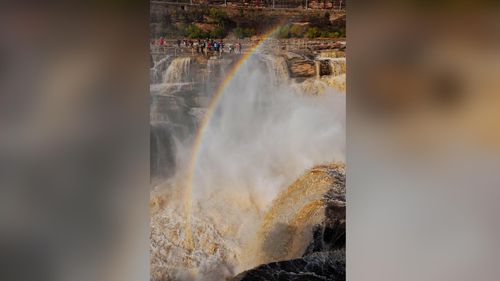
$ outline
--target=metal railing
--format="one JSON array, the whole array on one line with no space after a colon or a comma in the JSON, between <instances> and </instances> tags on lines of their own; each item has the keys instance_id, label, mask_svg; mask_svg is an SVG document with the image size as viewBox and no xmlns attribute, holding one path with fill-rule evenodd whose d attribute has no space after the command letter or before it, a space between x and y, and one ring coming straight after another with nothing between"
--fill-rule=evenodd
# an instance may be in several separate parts
<instances>
[{"instance_id":1,"label":"metal railing","mask_svg":"<svg viewBox=\"0 0 500 281\"><path fill-rule=\"evenodd\" d=\"M184 5L191 5L198 6L196 5L230 7L247 8L262 8L285 9L312 9L345 11L345 0L319 0L315 1L307 0L164 0L166 1L158 0L151 0L150 3L155 4Z\"/></svg>"},{"instance_id":2,"label":"metal railing","mask_svg":"<svg viewBox=\"0 0 500 281\"><path fill-rule=\"evenodd\" d=\"M298 51L326 49L338 49L345 43L345 39L322 38L310 39L296 38L298 39L268 39L266 43L263 47L265 49L272 50L277 52L284 51ZM188 46L177 47L176 40L166 40L166 45L161 46L152 44L150 46L150 53L153 55L165 55L180 56L199 55L195 48ZM242 48L242 53L245 53L253 48L253 47L260 42L257 40L244 39L235 41L229 40L224 40L226 46L233 45L239 42ZM224 53L227 53L229 47L225 47ZM214 51L209 53L215 53Z\"/></svg>"}]
</instances>

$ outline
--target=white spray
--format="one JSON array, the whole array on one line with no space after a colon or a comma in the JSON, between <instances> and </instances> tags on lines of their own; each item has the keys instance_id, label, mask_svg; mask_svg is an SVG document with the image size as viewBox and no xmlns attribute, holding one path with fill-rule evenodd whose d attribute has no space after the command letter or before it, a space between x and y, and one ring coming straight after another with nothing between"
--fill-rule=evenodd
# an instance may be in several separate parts
<instances>
[{"instance_id":1,"label":"white spray","mask_svg":"<svg viewBox=\"0 0 500 281\"><path fill-rule=\"evenodd\" d=\"M175 280L221 280L240 271L240 257L246 254L241 252L242 246L254 238L263 214L269 207L276 195L306 170L318 164L345 160L345 96L326 86L326 92L319 96L310 96L299 93L287 83L276 84L270 79L276 71L258 55L252 55L240 68L224 91L206 128L196 160L192 186L192 197L177 200L192 200L191 225L194 249L184 249L182 241L187 235L182 232L182 215L178 209L168 207L156 220L164 222L164 230L158 229L155 235L162 235L162 231L175 231L171 236L165 235L167 245L153 245L153 252L168 248L164 274Z\"/></svg>"}]
</instances>

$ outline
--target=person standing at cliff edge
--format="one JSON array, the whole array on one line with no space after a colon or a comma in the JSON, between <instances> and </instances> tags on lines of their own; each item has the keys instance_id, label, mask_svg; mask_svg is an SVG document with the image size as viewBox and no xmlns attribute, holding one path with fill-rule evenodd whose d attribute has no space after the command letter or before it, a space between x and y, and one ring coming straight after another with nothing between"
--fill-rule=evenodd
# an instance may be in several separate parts
<instances>
[{"instance_id":1,"label":"person standing at cliff edge","mask_svg":"<svg viewBox=\"0 0 500 281\"><path fill-rule=\"evenodd\" d=\"M241 45L238 41L236 44L236 53L239 54L241 53Z\"/></svg>"}]
</instances>

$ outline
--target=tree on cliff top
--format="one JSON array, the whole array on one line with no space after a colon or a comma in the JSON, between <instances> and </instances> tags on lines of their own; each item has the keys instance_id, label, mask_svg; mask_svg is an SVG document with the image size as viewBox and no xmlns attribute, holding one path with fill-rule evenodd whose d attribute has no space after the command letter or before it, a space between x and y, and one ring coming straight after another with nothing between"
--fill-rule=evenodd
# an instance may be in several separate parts
<instances>
[{"instance_id":1,"label":"tree on cliff top","mask_svg":"<svg viewBox=\"0 0 500 281\"><path fill-rule=\"evenodd\" d=\"M211 8L210 11L210 19L215 23L220 26L225 27L225 26L230 20L226 12L226 11L219 9L215 8Z\"/></svg>"}]
</instances>

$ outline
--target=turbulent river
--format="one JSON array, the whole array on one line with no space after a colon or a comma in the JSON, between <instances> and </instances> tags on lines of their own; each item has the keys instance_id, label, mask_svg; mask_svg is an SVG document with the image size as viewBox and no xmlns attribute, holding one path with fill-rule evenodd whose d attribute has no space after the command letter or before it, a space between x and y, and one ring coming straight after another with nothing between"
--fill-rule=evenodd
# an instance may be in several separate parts
<instances>
[{"instance_id":1,"label":"turbulent river","mask_svg":"<svg viewBox=\"0 0 500 281\"><path fill-rule=\"evenodd\" d=\"M318 199L325 191L320 182L314 183L317 188L294 189L294 181L315 165L345 161L345 94L336 91L317 77L298 80L290 78L285 59L270 54L256 52L240 65L235 72L230 70L236 66L238 58L198 60L194 58L158 58L151 72L151 175L153 188L151 194L151 272L153 280L225 280L243 271L269 261L300 256L307 245L307 234L294 239L293 249L277 252L271 246L284 244L280 235L275 236L276 241L261 241L264 234L278 230L276 225L297 216L297 212L304 212L294 223L293 227L303 229L321 220L321 212L317 212ZM321 95L308 95L305 86L321 88ZM340 72L336 62L332 60L335 73ZM291 201L285 205L283 197ZM219 85L227 81L222 89Z\"/></svg>"}]
</instances>

